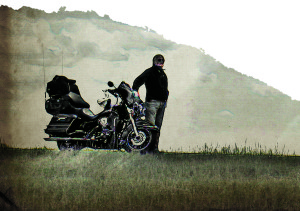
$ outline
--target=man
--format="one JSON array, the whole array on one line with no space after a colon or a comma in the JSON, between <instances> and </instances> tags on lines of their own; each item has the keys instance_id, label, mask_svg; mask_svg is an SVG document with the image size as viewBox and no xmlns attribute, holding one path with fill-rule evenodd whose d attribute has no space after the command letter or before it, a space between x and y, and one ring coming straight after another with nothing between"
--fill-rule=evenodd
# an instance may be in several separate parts
<instances>
[{"instance_id":1,"label":"man","mask_svg":"<svg viewBox=\"0 0 300 211\"><path fill-rule=\"evenodd\" d=\"M160 131L162 124L167 101L169 93L168 88L168 81L167 76L163 68L165 60L161 54L153 56L153 66L147 69L139 76L134 80L132 88L134 90L135 94L139 96L138 91L141 85L145 84L146 90L146 99L145 103L146 111L146 120L155 125L159 128L159 132L154 140L154 145L148 150L151 152L158 152L158 145L159 141Z\"/></svg>"}]
</instances>

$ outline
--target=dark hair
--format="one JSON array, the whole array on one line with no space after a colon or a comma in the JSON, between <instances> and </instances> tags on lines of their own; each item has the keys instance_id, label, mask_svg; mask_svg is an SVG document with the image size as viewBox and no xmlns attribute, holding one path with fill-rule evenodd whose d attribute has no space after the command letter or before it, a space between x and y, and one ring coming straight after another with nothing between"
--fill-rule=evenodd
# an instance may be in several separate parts
<instances>
[{"instance_id":1,"label":"dark hair","mask_svg":"<svg viewBox=\"0 0 300 211\"><path fill-rule=\"evenodd\" d=\"M154 56L153 59L153 66L157 60L158 62L163 64L165 61L164 56L160 54L158 54Z\"/></svg>"}]
</instances>

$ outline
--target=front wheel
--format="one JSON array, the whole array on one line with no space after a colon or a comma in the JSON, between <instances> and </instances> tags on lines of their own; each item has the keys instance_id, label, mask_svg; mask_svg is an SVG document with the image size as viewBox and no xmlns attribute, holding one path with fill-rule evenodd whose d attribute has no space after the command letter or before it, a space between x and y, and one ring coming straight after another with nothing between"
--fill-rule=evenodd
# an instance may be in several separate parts
<instances>
[{"instance_id":1,"label":"front wheel","mask_svg":"<svg viewBox=\"0 0 300 211\"><path fill-rule=\"evenodd\" d=\"M145 149L150 146L151 141L153 136L151 131L148 130L143 128L144 129L139 129L137 130L138 134L136 135L133 130L128 133L125 147L124 147L127 152L136 151L140 151Z\"/></svg>"}]
</instances>

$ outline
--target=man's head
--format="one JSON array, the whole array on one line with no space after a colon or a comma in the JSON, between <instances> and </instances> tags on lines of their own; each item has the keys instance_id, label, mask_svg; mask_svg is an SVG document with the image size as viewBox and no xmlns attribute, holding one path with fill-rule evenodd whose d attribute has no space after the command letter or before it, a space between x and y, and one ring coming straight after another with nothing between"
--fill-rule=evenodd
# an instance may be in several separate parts
<instances>
[{"instance_id":1,"label":"man's head","mask_svg":"<svg viewBox=\"0 0 300 211\"><path fill-rule=\"evenodd\" d=\"M158 54L154 56L153 59L153 65L161 67L165 66L164 65L165 59L164 58L161 54Z\"/></svg>"}]
</instances>

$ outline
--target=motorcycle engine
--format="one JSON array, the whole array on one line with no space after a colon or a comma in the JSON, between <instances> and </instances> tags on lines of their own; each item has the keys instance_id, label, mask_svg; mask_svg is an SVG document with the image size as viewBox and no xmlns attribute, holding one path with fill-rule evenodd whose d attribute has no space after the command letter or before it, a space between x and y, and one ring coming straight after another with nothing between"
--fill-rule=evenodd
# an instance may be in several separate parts
<instances>
[{"instance_id":1,"label":"motorcycle engine","mask_svg":"<svg viewBox=\"0 0 300 211\"><path fill-rule=\"evenodd\" d=\"M105 117L102 117L104 118L100 118L98 121L99 125L100 125L104 128L107 127L108 123L107 119L109 118Z\"/></svg>"},{"instance_id":2,"label":"motorcycle engine","mask_svg":"<svg viewBox=\"0 0 300 211\"><path fill-rule=\"evenodd\" d=\"M103 127L102 128L101 132L98 133L98 138L103 139L104 139L106 143L107 140L106 140L110 135L110 131L108 127L108 120L107 122L108 118L106 117L102 117L104 118L100 118L98 121L98 124Z\"/></svg>"}]
</instances>

